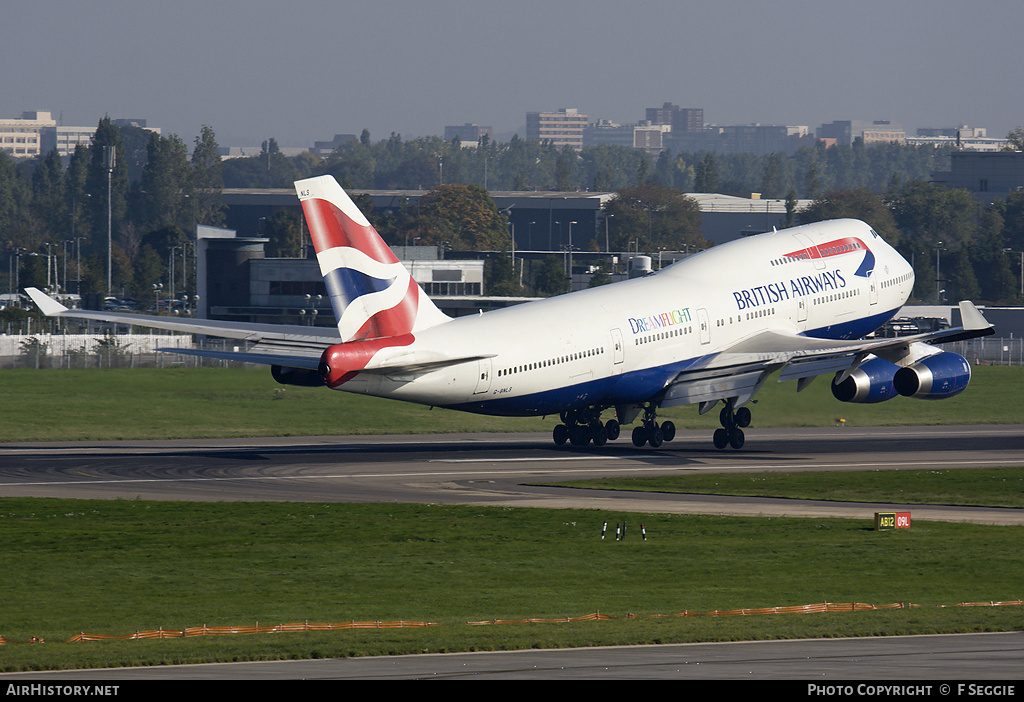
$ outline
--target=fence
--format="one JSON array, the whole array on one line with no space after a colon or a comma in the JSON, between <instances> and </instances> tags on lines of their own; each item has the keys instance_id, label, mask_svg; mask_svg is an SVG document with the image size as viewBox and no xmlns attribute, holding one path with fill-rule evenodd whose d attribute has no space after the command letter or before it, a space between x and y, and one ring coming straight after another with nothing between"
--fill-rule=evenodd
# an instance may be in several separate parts
<instances>
[{"instance_id":1,"label":"fence","mask_svg":"<svg viewBox=\"0 0 1024 702\"><path fill-rule=\"evenodd\" d=\"M943 349L959 353L973 365L1002 365L1019 366L1024 365L1024 338L1012 338L981 337L979 338L942 345Z\"/></svg>"},{"instance_id":2,"label":"fence","mask_svg":"<svg viewBox=\"0 0 1024 702\"><path fill-rule=\"evenodd\" d=\"M0 368L68 369L73 368L104 368L227 366L231 362L182 354L156 352L157 348L174 348L191 349L197 347L218 350L243 350L247 348L244 342L222 339L206 339L197 344L192 335L151 333L153 334L18 334L0 335Z\"/></svg>"}]
</instances>

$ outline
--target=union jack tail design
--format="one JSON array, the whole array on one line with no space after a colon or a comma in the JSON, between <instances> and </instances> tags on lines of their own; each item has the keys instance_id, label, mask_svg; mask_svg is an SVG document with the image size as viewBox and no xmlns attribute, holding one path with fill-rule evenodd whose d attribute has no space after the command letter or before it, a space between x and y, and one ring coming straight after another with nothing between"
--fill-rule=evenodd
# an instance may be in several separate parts
<instances>
[{"instance_id":1,"label":"union jack tail design","mask_svg":"<svg viewBox=\"0 0 1024 702\"><path fill-rule=\"evenodd\" d=\"M331 175L299 180L295 184L309 228L318 261L338 324L339 332L343 342L398 337L450 320L429 299L351 199Z\"/></svg>"}]
</instances>

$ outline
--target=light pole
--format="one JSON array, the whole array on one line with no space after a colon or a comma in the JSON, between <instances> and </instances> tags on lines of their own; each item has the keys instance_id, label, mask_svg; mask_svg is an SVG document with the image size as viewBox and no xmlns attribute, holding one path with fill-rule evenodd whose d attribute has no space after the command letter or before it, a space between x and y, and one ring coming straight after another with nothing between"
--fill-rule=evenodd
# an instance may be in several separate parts
<instances>
[{"instance_id":1,"label":"light pole","mask_svg":"<svg viewBox=\"0 0 1024 702\"><path fill-rule=\"evenodd\" d=\"M108 240L107 263L107 296L110 297L112 292L112 207L111 203L112 179L112 174L115 167L116 159L116 149L112 146L104 146L104 161L108 171L108 196L107 201L108 219L107 236Z\"/></svg>"},{"instance_id":2,"label":"light pole","mask_svg":"<svg viewBox=\"0 0 1024 702\"><path fill-rule=\"evenodd\" d=\"M944 250L941 246L943 242L936 242L935 250L936 254L936 304L941 304L941 293L940 289L941 281L941 251Z\"/></svg>"}]
</instances>

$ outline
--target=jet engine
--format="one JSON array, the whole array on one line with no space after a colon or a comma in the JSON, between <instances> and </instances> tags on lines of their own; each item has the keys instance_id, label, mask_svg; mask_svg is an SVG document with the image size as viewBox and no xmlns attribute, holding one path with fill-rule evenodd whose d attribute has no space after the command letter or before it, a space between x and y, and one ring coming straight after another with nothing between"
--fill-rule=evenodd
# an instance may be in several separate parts
<instances>
[{"instance_id":1,"label":"jet engine","mask_svg":"<svg viewBox=\"0 0 1024 702\"><path fill-rule=\"evenodd\" d=\"M304 387L321 387L325 385L325 381L319 371L315 370L296 368L277 365L271 365L271 374L275 381L281 384Z\"/></svg>"},{"instance_id":2,"label":"jet engine","mask_svg":"<svg viewBox=\"0 0 1024 702\"><path fill-rule=\"evenodd\" d=\"M904 396L926 399L943 399L957 395L967 387L971 377L970 365L964 357L952 352L942 352L925 358L898 370L893 379L893 383L898 393Z\"/></svg>"},{"instance_id":3,"label":"jet engine","mask_svg":"<svg viewBox=\"0 0 1024 702\"><path fill-rule=\"evenodd\" d=\"M891 399L897 395L893 379L900 367L895 364L880 358L874 357L864 362L840 383L832 383L832 392L835 398L843 402L858 403L876 403Z\"/></svg>"}]
</instances>

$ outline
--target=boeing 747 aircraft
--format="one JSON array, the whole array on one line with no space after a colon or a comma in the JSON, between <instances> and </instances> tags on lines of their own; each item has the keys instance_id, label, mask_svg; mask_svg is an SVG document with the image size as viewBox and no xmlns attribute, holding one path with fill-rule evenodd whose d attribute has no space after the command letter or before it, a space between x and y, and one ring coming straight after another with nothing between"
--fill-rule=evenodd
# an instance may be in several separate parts
<instances>
[{"instance_id":1,"label":"boeing 747 aircraft","mask_svg":"<svg viewBox=\"0 0 1024 702\"><path fill-rule=\"evenodd\" d=\"M993 329L971 302L959 303L963 326L905 338L866 338L899 311L915 285L912 266L865 223L854 220L827 221L726 242L644 277L469 316L450 319L436 308L332 176L320 176L295 183L337 321L337 328L251 324L69 309L32 287L26 290L46 315L119 322L255 342L247 352L187 351L196 355L267 364L278 383L328 388L477 413L508 416L559 415L552 437L557 444L600 445L617 438L623 425L633 424L632 443L657 447L676 434L672 421L657 422L661 407L695 403L701 415L721 404L721 428L713 432L715 448L742 448L752 399L768 377L778 371L780 381L795 380L799 392L818 375L833 374L832 393L842 402L871 403L903 396L930 399L952 397L965 389L972 373L965 358L931 344L992 334Z\"/></svg>"}]
</instances>

